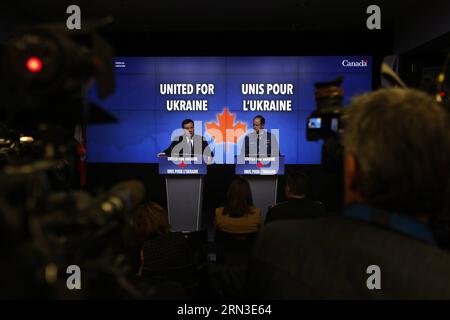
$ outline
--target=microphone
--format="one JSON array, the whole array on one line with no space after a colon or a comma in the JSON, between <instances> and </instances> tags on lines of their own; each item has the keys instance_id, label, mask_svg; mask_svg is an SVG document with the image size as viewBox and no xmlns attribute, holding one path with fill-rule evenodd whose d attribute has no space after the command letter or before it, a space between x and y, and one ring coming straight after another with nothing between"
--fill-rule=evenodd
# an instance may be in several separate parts
<instances>
[{"instance_id":1,"label":"microphone","mask_svg":"<svg viewBox=\"0 0 450 320\"><path fill-rule=\"evenodd\" d=\"M99 205L101 212L109 216L114 215L125 213L132 211L137 205L139 205L144 198L146 190L142 182L135 180L130 180L128 181L121 182L112 187L111 190L101 200Z\"/></svg>"},{"instance_id":2,"label":"microphone","mask_svg":"<svg viewBox=\"0 0 450 320\"><path fill-rule=\"evenodd\" d=\"M46 228L59 233L61 232L68 234L68 230L73 230L69 232L70 233L80 234L87 230L88 225L94 228L102 227L112 223L117 223L117 220L126 220L125 215L130 212L141 203L145 195L145 188L142 182L134 180L131 180L118 183L114 186L105 194L95 199L86 193L82 192L59 193L51 194L47 200L47 206L48 210L51 214L42 216L41 219Z\"/></svg>"},{"instance_id":3,"label":"microphone","mask_svg":"<svg viewBox=\"0 0 450 320\"><path fill-rule=\"evenodd\" d=\"M386 82L386 86L393 87L398 87L406 89L408 88L407 86L393 69L387 64L386 63L382 63L381 69L381 73L382 79Z\"/></svg>"}]
</instances>

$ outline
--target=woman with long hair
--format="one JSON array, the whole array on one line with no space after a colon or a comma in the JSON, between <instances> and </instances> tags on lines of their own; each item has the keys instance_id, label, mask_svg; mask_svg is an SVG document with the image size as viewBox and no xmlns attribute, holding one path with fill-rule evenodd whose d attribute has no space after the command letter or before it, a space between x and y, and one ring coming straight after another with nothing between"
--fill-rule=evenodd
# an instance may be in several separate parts
<instances>
[{"instance_id":1,"label":"woman with long hair","mask_svg":"<svg viewBox=\"0 0 450 320\"><path fill-rule=\"evenodd\" d=\"M244 178L236 177L229 187L226 196L225 202L223 207L216 208L215 213L215 225L217 230L232 233L249 233L258 232L262 225L262 221L261 210L253 205L252 193L248 182Z\"/></svg>"}]
</instances>

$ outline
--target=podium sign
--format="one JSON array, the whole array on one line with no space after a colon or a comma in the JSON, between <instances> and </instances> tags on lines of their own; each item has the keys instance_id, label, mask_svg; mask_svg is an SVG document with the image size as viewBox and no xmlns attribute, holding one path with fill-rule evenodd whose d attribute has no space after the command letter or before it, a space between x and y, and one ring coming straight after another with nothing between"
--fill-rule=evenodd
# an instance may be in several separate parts
<instances>
[{"instance_id":1,"label":"podium sign","mask_svg":"<svg viewBox=\"0 0 450 320\"><path fill-rule=\"evenodd\" d=\"M235 173L239 175L284 175L284 156L274 157L242 156L237 156L236 159Z\"/></svg>"},{"instance_id":2,"label":"podium sign","mask_svg":"<svg viewBox=\"0 0 450 320\"><path fill-rule=\"evenodd\" d=\"M172 175L172 174L179 175L206 175L207 171L206 165L203 161L202 156L188 156L184 157L180 156L181 157L159 157L159 174Z\"/></svg>"}]
</instances>

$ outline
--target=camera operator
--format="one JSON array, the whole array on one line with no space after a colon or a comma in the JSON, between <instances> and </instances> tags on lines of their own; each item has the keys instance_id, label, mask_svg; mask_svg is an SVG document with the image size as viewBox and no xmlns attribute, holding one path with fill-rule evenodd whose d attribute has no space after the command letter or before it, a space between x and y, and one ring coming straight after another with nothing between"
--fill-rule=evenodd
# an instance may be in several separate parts
<instances>
[{"instance_id":1,"label":"camera operator","mask_svg":"<svg viewBox=\"0 0 450 320\"><path fill-rule=\"evenodd\" d=\"M450 153L449 116L445 109L436 103L433 98L419 91L403 89L383 89L355 98L344 112L344 203L346 207L342 216L308 220L270 223L263 231L256 245L252 259L248 278L249 294L252 298L275 299L435 299L450 298L450 289L446 281L450 276L450 255L437 247L433 233L429 226L430 219L446 208L449 193ZM379 271L378 285L369 286L370 265Z\"/></svg>"}]
</instances>

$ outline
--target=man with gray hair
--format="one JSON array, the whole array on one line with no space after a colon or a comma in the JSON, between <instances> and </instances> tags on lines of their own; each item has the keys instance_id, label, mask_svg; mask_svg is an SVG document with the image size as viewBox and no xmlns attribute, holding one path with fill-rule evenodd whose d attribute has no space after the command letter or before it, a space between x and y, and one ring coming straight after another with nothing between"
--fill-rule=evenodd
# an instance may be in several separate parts
<instances>
[{"instance_id":1,"label":"man with gray hair","mask_svg":"<svg viewBox=\"0 0 450 320\"><path fill-rule=\"evenodd\" d=\"M344 165L345 195L345 204L364 202L374 207L390 211L396 211L415 217L429 216L440 210L446 198L445 191L449 184L450 165L449 142L450 136L448 115L444 108L433 101L431 97L418 91L398 89L387 89L356 98L345 112L344 122L346 127L343 142L345 153Z\"/></svg>"},{"instance_id":2,"label":"man with gray hair","mask_svg":"<svg viewBox=\"0 0 450 320\"><path fill-rule=\"evenodd\" d=\"M265 227L256 245L250 265L248 284L250 297L269 299L300 299L304 298L347 299L450 299L450 255L437 246L428 221L447 207L450 175L450 120L447 111L426 94L415 90L395 89L384 89L354 98L351 105L345 109L343 118L345 126L343 138L344 154L344 203L346 207L342 217L332 217L310 220L273 222Z\"/></svg>"}]
</instances>

